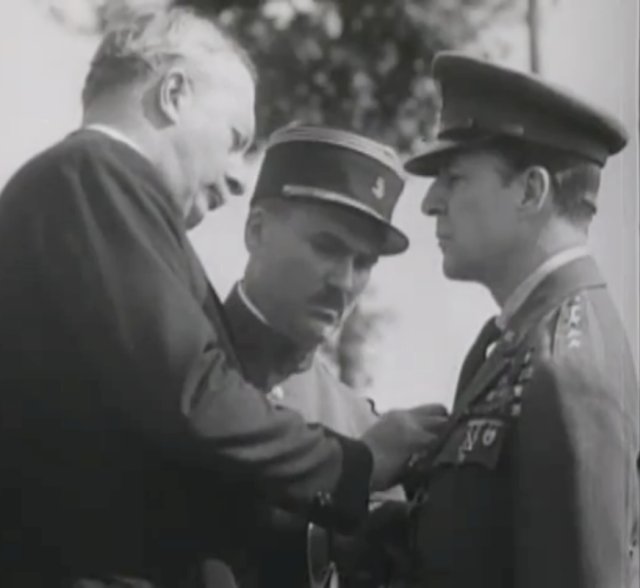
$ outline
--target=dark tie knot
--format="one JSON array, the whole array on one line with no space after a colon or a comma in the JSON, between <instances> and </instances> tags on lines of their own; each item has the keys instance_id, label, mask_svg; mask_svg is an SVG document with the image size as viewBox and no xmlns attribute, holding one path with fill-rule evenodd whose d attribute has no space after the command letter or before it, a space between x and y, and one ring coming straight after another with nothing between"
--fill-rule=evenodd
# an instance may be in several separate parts
<instances>
[{"instance_id":1,"label":"dark tie knot","mask_svg":"<svg viewBox=\"0 0 640 588\"><path fill-rule=\"evenodd\" d=\"M502 331L498 325L495 317L493 317L486 322L481 331L476 344L482 351L484 357L486 358L489 348L498 341L502 334Z\"/></svg>"},{"instance_id":2,"label":"dark tie knot","mask_svg":"<svg viewBox=\"0 0 640 588\"><path fill-rule=\"evenodd\" d=\"M496 321L496 317L492 317L483 327L468 354L463 364L460 375L457 388L457 396L467 386L486 359L488 350L501 337L502 332Z\"/></svg>"}]
</instances>

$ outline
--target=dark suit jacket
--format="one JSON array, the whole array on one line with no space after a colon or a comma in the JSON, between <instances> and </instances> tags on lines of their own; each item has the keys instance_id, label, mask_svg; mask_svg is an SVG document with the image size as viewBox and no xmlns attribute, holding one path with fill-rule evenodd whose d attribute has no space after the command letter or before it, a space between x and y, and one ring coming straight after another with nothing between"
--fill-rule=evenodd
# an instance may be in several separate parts
<instances>
[{"instance_id":1,"label":"dark suit jacket","mask_svg":"<svg viewBox=\"0 0 640 588\"><path fill-rule=\"evenodd\" d=\"M245 511L237 489L280 503L326 523L349 526L365 514L372 455L363 445L306 425L294 412L274 408L242 378L233 355L220 306L188 241L181 216L154 167L135 150L96 131L82 129L33 159L12 178L0 197L0 574L0 586L25 585L24 574L40 573L49 587L59 577L110 573L173 580L201 550L227 550L235 535L229 528ZM192 530L194 511L207 517L209 535L205 546Z\"/></svg>"},{"instance_id":2,"label":"dark suit jacket","mask_svg":"<svg viewBox=\"0 0 640 588\"><path fill-rule=\"evenodd\" d=\"M540 284L511 321L491 355L475 373L462 377L455 404L468 403L468 410L436 458L426 484L427 497L419 509L415 538L418 585L433 588L540 588L632 588L632 569L637 566L639 505L638 472L640 407L638 385L624 331L605 285L592 259L582 258L555 271Z\"/></svg>"}]
</instances>

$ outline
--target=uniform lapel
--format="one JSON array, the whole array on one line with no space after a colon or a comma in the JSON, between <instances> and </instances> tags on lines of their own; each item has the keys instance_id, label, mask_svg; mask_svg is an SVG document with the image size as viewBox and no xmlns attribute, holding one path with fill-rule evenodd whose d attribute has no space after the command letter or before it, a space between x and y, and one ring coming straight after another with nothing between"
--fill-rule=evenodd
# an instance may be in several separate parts
<instances>
[{"instance_id":1,"label":"uniform lapel","mask_svg":"<svg viewBox=\"0 0 640 588\"><path fill-rule=\"evenodd\" d=\"M471 380L475 375L487 358L487 351L490 345L496 343L499 338L501 333L500 329L496 323L496 318L492 317L484 326L465 358L461 368L458 383L456 387L456 400L463 389L466 389Z\"/></svg>"},{"instance_id":2,"label":"uniform lapel","mask_svg":"<svg viewBox=\"0 0 640 588\"><path fill-rule=\"evenodd\" d=\"M463 389L458 390L455 406L456 412L462 411L480 397L495 380L510 366L514 356L522 346L524 340L533 327L549 312L560 305L563 300L586 288L604 287L605 283L593 259L588 256L573 261L553 272L540 283L510 321L496 347Z\"/></svg>"},{"instance_id":3,"label":"uniform lapel","mask_svg":"<svg viewBox=\"0 0 640 588\"><path fill-rule=\"evenodd\" d=\"M224 304L225 315L229 323L229 329L246 378L255 386L266 392L271 391L274 387L293 374L310 369L315 350L301 350L292 340L276 331L263 321L249 308L240 294L239 285L235 285Z\"/></svg>"},{"instance_id":4,"label":"uniform lapel","mask_svg":"<svg viewBox=\"0 0 640 588\"><path fill-rule=\"evenodd\" d=\"M493 351L483 363L467 385L458 392L455 409L463 408L469 405L493 382L498 378L509 365L511 355L507 353L509 346L502 338L497 344Z\"/></svg>"}]
</instances>

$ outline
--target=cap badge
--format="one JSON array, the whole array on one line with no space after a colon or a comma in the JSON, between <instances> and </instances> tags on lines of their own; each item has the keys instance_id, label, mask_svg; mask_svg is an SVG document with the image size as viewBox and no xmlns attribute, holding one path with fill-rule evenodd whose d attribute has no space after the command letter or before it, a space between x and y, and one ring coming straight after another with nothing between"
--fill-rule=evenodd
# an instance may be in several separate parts
<instances>
[{"instance_id":1,"label":"cap badge","mask_svg":"<svg viewBox=\"0 0 640 588\"><path fill-rule=\"evenodd\" d=\"M385 182L383 177L379 176L371 190L373 194L376 198L380 200L384 198L385 194Z\"/></svg>"}]
</instances>

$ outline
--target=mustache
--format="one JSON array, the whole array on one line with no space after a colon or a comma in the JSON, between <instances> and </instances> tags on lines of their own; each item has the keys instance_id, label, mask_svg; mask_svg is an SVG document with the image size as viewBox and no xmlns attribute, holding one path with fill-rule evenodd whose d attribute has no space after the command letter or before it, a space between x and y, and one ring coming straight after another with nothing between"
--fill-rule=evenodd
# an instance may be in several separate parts
<instances>
[{"instance_id":1,"label":"mustache","mask_svg":"<svg viewBox=\"0 0 640 588\"><path fill-rule=\"evenodd\" d=\"M315 306L320 306L324 308L327 308L340 314L343 315L348 305L347 296L339 290L334 288L328 288L315 294L309 298L309 304Z\"/></svg>"}]
</instances>

